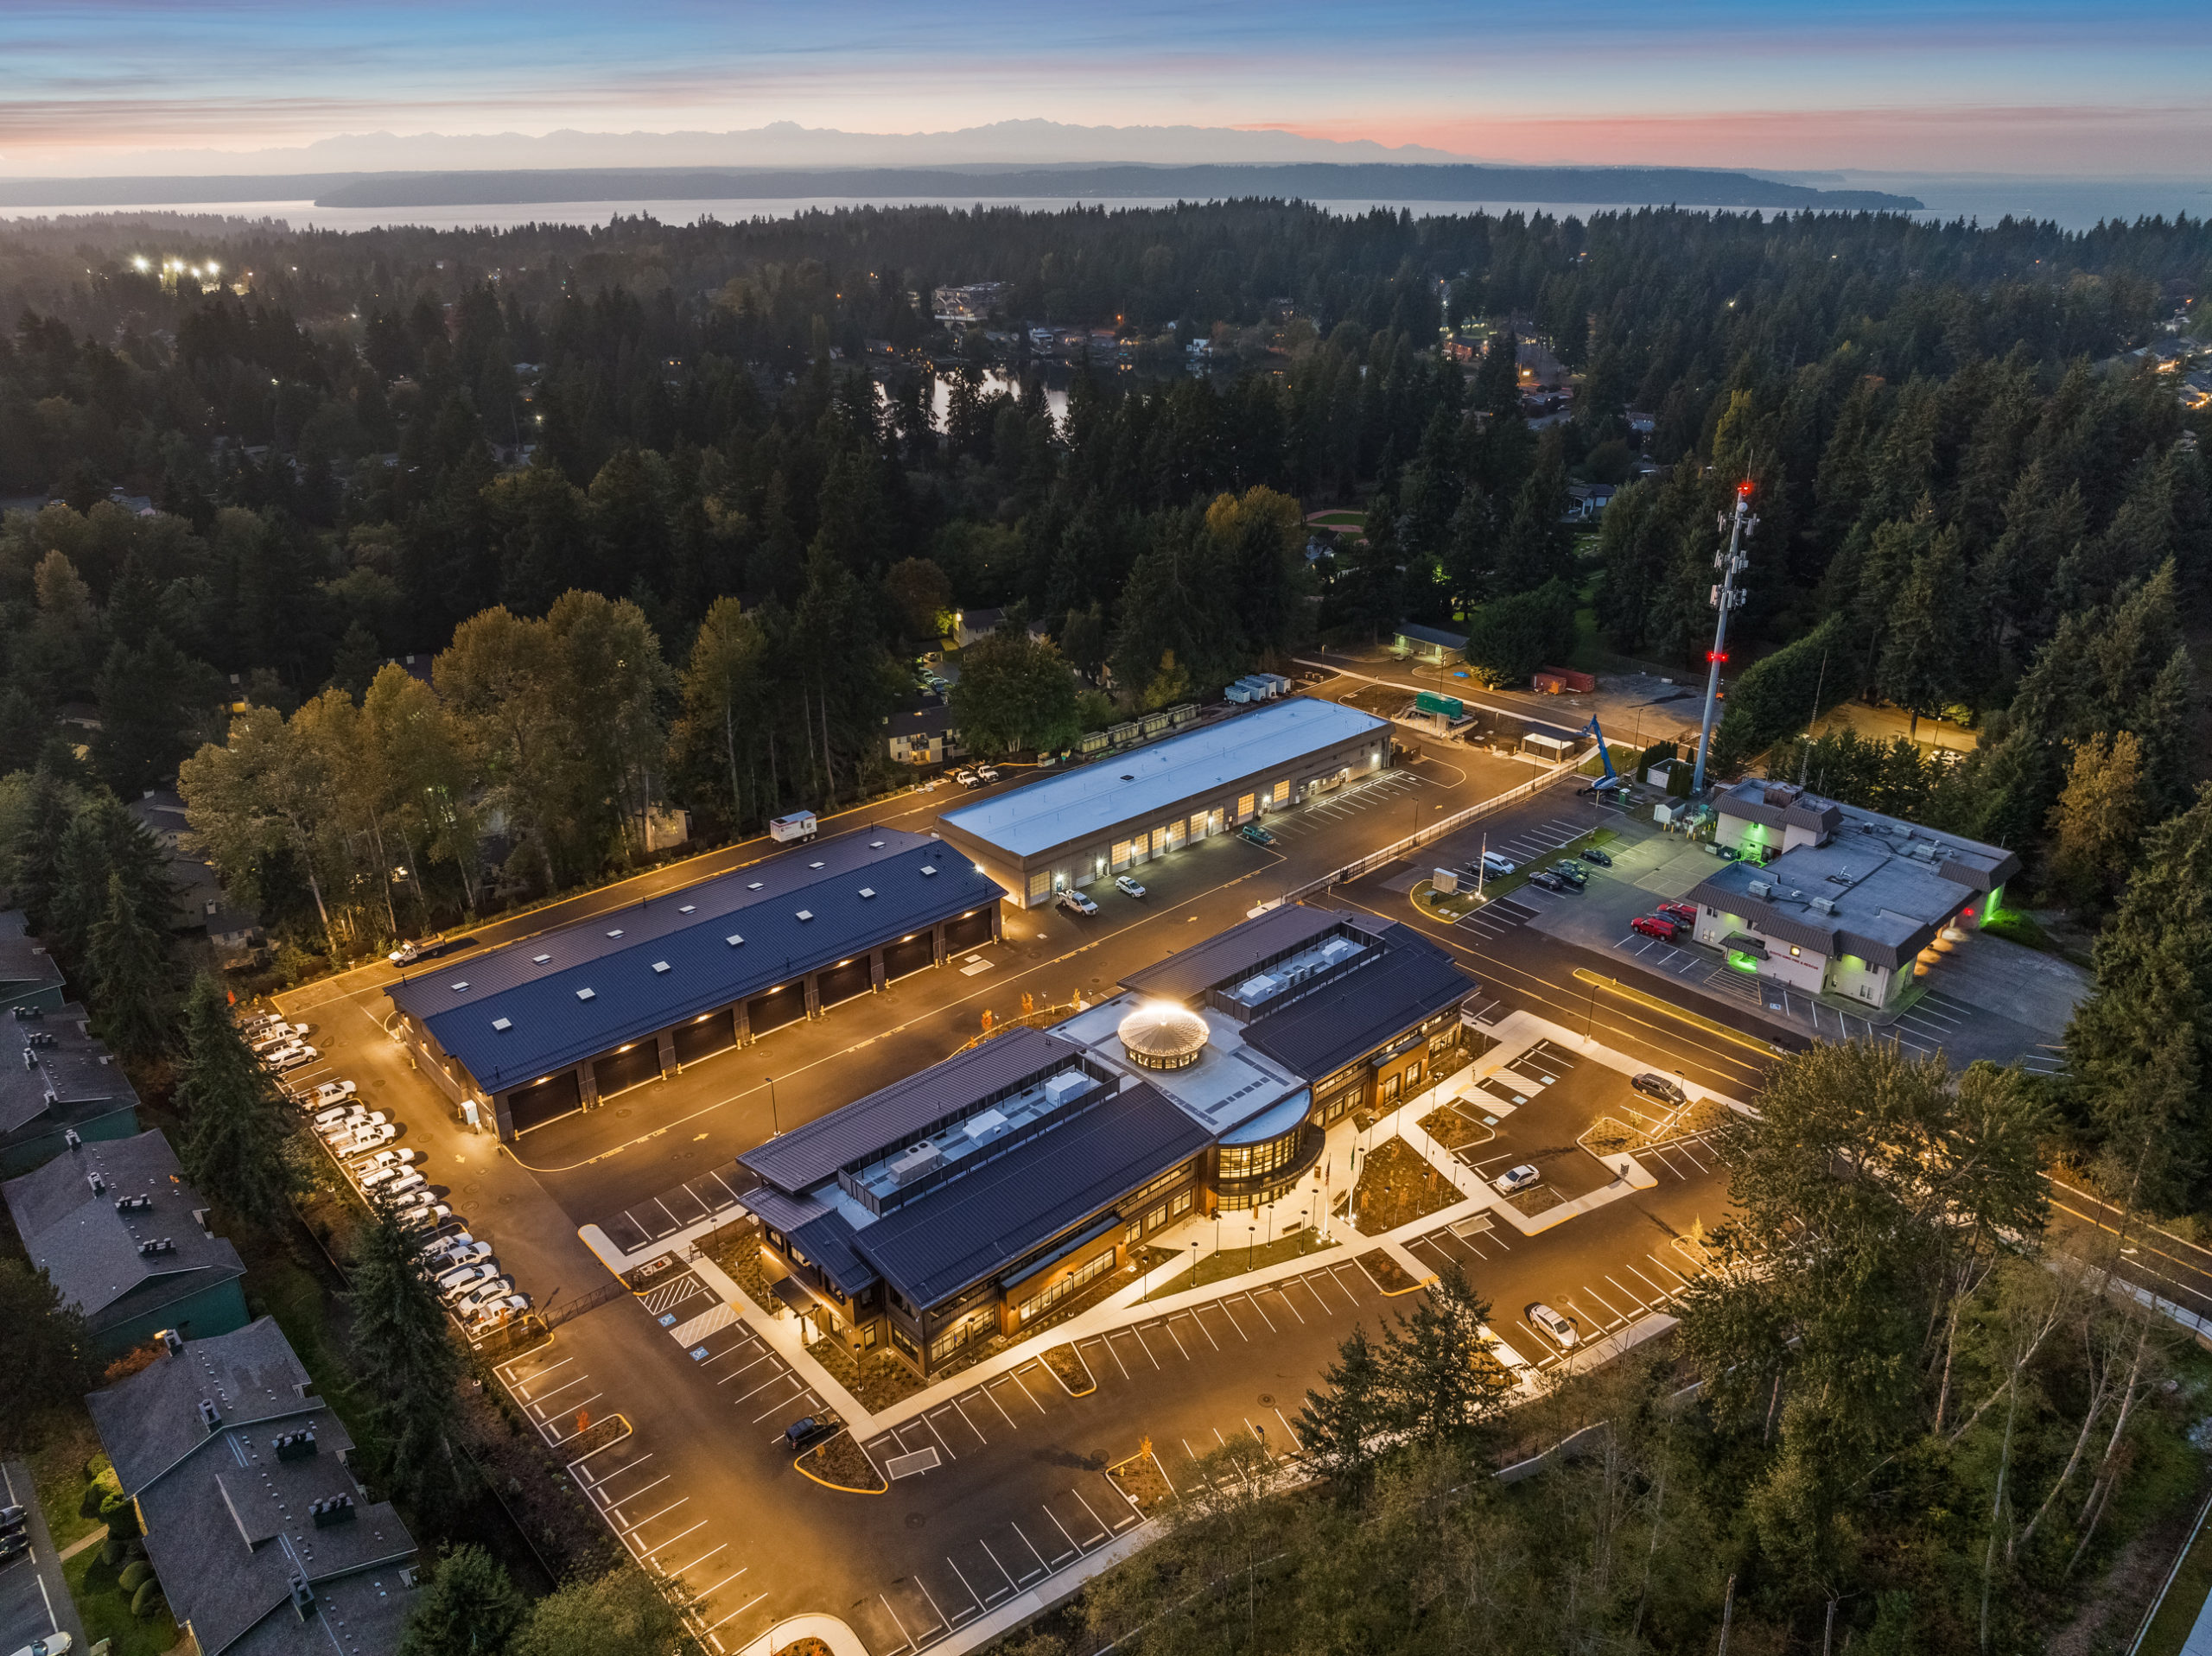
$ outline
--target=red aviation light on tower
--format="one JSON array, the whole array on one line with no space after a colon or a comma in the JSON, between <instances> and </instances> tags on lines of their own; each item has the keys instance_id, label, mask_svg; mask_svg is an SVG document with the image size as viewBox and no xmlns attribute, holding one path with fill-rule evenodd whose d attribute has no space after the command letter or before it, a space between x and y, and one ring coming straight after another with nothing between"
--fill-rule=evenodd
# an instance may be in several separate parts
<instances>
[{"instance_id":1,"label":"red aviation light on tower","mask_svg":"<svg viewBox=\"0 0 2212 1656\"><path fill-rule=\"evenodd\" d=\"M1747 478L1737 485L1736 492L1739 499L1749 500L1753 492L1753 483Z\"/></svg>"}]
</instances>

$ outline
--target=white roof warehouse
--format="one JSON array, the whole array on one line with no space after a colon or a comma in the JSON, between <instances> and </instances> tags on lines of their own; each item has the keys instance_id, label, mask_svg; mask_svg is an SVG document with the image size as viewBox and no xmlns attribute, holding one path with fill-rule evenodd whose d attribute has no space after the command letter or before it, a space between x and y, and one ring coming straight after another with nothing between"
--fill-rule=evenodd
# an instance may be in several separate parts
<instances>
[{"instance_id":1,"label":"white roof warehouse","mask_svg":"<svg viewBox=\"0 0 2212 1656\"><path fill-rule=\"evenodd\" d=\"M1084 886L1382 768L1391 757L1388 721L1334 702L1295 695L944 814L938 820L940 835L1027 908L1048 902L1057 890Z\"/></svg>"}]
</instances>

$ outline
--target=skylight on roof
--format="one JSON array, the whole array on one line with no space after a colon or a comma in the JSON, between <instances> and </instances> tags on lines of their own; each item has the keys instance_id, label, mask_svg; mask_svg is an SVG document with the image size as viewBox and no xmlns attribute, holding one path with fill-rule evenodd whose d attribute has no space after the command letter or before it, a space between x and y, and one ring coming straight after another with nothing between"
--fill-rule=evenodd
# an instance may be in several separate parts
<instances>
[{"instance_id":1,"label":"skylight on roof","mask_svg":"<svg viewBox=\"0 0 2212 1656\"><path fill-rule=\"evenodd\" d=\"M762 889L762 882L755 881L748 884L747 889L753 891Z\"/></svg>"},{"instance_id":2,"label":"skylight on roof","mask_svg":"<svg viewBox=\"0 0 2212 1656\"><path fill-rule=\"evenodd\" d=\"M532 962L537 964L543 964L550 962L551 956L548 954L540 954L532 957Z\"/></svg>"},{"instance_id":3,"label":"skylight on roof","mask_svg":"<svg viewBox=\"0 0 2212 1656\"><path fill-rule=\"evenodd\" d=\"M689 914L696 911L696 904L687 904L680 907L678 912L682 914Z\"/></svg>"},{"instance_id":4,"label":"skylight on roof","mask_svg":"<svg viewBox=\"0 0 2212 1656\"><path fill-rule=\"evenodd\" d=\"M809 864L810 867L815 869L822 869L825 865L823 861L815 861Z\"/></svg>"},{"instance_id":5,"label":"skylight on roof","mask_svg":"<svg viewBox=\"0 0 2212 1656\"><path fill-rule=\"evenodd\" d=\"M653 962L652 968L656 974L665 974L671 970L671 964L665 961Z\"/></svg>"},{"instance_id":6,"label":"skylight on roof","mask_svg":"<svg viewBox=\"0 0 2212 1656\"><path fill-rule=\"evenodd\" d=\"M738 934L730 934L725 940L728 945L733 947L741 946L744 941L742 936Z\"/></svg>"},{"instance_id":7,"label":"skylight on roof","mask_svg":"<svg viewBox=\"0 0 2212 1656\"><path fill-rule=\"evenodd\" d=\"M595 998L595 993L591 987L585 987L575 991L576 998L581 1001L588 1001Z\"/></svg>"},{"instance_id":8,"label":"skylight on roof","mask_svg":"<svg viewBox=\"0 0 2212 1656\"><path fill-rule=\"evenodd\" d=\"M859 889L859 896L864 898L873 898L876 894L872 888L864 886Z\"/></svg>"},{"instance_id":9,"label":"skylight on roof","mask_svg":"<svg viewBox=\"0 0 2212 1656\"><path fill-rule=\"evenodd\" d=\"M449 987L454 993L467 990L469 987L468 981L465 980L454 982Z\"/></svg>"},{"instance_id":10,"label":"skylight on roof","mask_svg":"<svg viewBox=\"0 0 2212 1656\"><path fill-rule=\"evenodd\" d=\"M879 841L869 842L869 848L882 848L886 842Z\"/></svg>"},{"instance_id":11,"label":"skylight on roof","mask_svg":"<svg viewBox=\"0 0 2212 1656\"><path fill-rule=\"evenodd\" d=\"M618 928L609 930L606 935L610 938L619 938L624 935L623 930Z\"/></svg>"},{"instance_id":12,"label":"skylight on roof","mask_svg":"<svg viewBox=\"0 0 2212 1656\"><path fill-rule=\"evenodd\" d=\"M938 872L934 866L927 865L922 865L919 870L920 873L925 876L933 876Z\"/></svg>"},{"instance_id":13,"label":"skylight on roof","mask_svg":"<svg viewBox=\"0 0 2212 1656\"><path fill-rule=\"evenodd\" d=\"M813 916L810 910L797 910L797 918L802 921L810 921Z\"/></svg>"},{"instance_id":14,"label":"skylight on roof","mask_svg":"<svg viewBox=\"0 0 2212 1656\"><path fill-rule=\"evenodd\" d=\"M505 1032L512 1029L512 1025L511 1019L502 1017L493 1021L492 1027L495 1031Z\"/></svg>"}]
</instances>

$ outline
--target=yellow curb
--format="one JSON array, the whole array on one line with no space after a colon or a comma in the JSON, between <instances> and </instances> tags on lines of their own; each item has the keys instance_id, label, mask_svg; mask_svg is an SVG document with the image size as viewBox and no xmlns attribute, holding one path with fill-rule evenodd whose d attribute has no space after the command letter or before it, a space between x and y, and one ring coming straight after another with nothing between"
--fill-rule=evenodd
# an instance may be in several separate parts
<instances>
[{"instance_id":1,"label":"yellow curb","mask_svg":"<svg viewBox=\"0 0 2212 1656\"><path fill-rule=\"evenodd\" d=\"M1090 1384L1082 1391L1075 1391L1045 1358L1044 1353L1040 1351L1036 1361L1061 1384L1071 1398L1090 1395L1098 1388L1095 1376L1091 1376ZM1087 1361L1082 1358L1079 1350L1072 1342L1063 1342L1046 1349L1058 1349L1060 1343L1065 1345L1086 1375L1090 1375Z\"/></svg>"},{"instance_id":2,"label":"yellow curb","mask_svg":"<svg viewBox=\"0 0 2212 1656\"><path fill-rule=\"evenodd\" d=\"M824 1439L823 1444L817 1444L793 1460L793 1466L800 1474L824 1488L840 1492L879 1495L887 1494L890 1487L888 1478L885 1479L883 1488L864 1489L836 1483L809 1471L801 1462L806 1456L813 1454L836 1436L833 1433L831 1437Z\"/></svg>"},{"instance_id":3,"label":"yellow curb","mask_svg":"<svg viewBox=\"0 0 2212 1656\"><path fill-rule=\"evenodd\" d=\"M1576 968L1572 975L1577 980L1607 990L1644 1008L1660 1012L1716 1037L1771 1057L1784 1057L1789 1056L1784 1049L1626 985L1616 979L1602 976L1585 968Z\"/></svg>"},{"instance_id":4,"label":"yellow curb","mask_svg":"<svg viewBox=\"0 0 2212 1656\"><path fill-rule=\"evenodd\" d=\"M563 1462L564 1468L570 1469L581 1465L599 1453L615 1446L634 1434L634 1428L622 1412L617 1410L610 1418L620 1422L623 1429L620 1433L606 1443L570 1461Z\"/></svg>"}]
</instances>

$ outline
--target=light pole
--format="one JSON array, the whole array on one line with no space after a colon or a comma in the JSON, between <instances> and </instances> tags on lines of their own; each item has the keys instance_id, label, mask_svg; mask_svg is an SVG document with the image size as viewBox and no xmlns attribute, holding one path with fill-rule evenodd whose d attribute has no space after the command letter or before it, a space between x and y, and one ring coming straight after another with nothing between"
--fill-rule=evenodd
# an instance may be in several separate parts
<instances>
[{"instance_id":1,"label":"light pole","mask_svg":"<svg viewBox=\"0 0 2212 1656\"><path fill-rule=\"evenodd\" d=\"M1741 547L1758 521L1750 511L1752 482L1747 478L1738 485L1732 522L1725 516L1721 522L1730 529L1726 549L1715 554L1715 566L1721 571L1721 581L1712 587L1708 602L1717 613L1713 646L1708 653L1709 672L1693 783L1693 796L1701 797L1705 788L1707 752L1714 720L1722 668L1726 659L1726 643L1729 612L1742 606L1746 594L1735 587L1736 577L1747 566L1748 557Z\"/></svg>"},{"instance_id":2,"label":"light pole","mask_svg":"<svg viewBox=\"0 0 2212 1656\"><path fill-rule=\"evenodd\" d=\"M772 1137L780 1136L779 1118L778 1109L774 1080L772 1076L763 1077L771 1092L772 1120Z\"/></svg>"}]
</instances>

